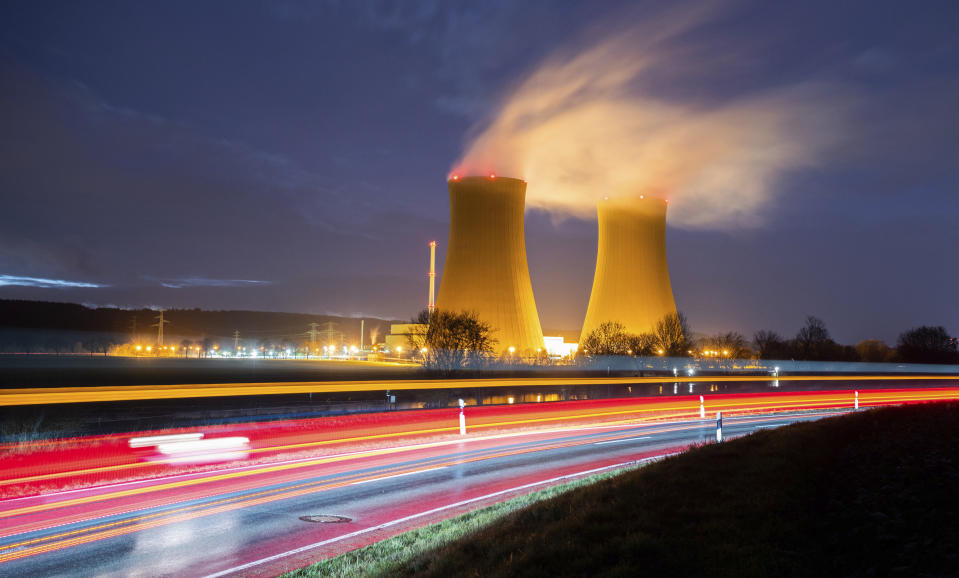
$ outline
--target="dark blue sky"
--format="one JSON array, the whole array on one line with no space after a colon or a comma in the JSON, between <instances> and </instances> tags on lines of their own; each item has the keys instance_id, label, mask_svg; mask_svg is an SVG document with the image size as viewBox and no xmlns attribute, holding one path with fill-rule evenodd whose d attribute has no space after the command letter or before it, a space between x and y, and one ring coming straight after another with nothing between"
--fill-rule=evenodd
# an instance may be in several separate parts
<instances>
[{"instance_id":1,"label":"dark blue sky","mask_svg":"<svg viewBox=\"0 0 959 578\"><path fill-rule=\"evenodd\" d=\"M139 306L229 308L408 317L426 303L427 241L438 239L440 264L448 231L446 176L466 147L471 128L493 115L501 101L548 58L570 57L609 33L646 34L663 6L608 2L346 2L247 2L6 2L0 13L0 297ZM661 47L669 64L653 70L644 90L660 101L707 110L752 95L800 85L828 86L843 108L842 138L828 152L777 177L755 227L670 225L667 238L674 293L696 331L773 329L792 336L809 313L823 318L837 339L852 343L872 336L893 342L900 331L919 324L942 324L959 333L959 136L959 9L954 2L890 2L729 2ZM540 314L545 329L577 329L584 315L594 266L595 221L527 211L529 263ZM828 118L812 112L809 125ZM56 281L96 286L61 286Z\"/></svg>"}]
</instances>

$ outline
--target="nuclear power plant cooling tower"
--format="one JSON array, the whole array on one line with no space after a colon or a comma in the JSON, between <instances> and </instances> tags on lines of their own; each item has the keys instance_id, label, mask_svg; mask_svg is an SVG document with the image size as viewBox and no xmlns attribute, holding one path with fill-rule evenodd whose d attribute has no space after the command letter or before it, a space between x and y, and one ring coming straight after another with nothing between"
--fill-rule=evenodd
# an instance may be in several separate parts
<instances>
[{"instance_id":1,"label":"nuclear power plant cooling tower","mask_svg":"<svg viewBox=\"0 0 959 578\"><path fill-rule=\"evenodd\" d=\"M498 340L494 347L498 353L513 347L518 354L544 347L543 335L535 304L527 263L524 232L524 215L526 182L518 179L498 177L454 177L449 180L450 208L450 233L437 302L437 309L456 312L466 310L473 311L493 328L492 336Z\"/></svg>"},{"instance_id":2,"label":"nuclear power plant cooling tower","mask_svg":"<svg viewBox=\"0 0 959 578\"><path fill-rule=\"evenodd\" d=\"M668 270L665 245L666 200L647 197L610 199L599 202L598 210L598 248L595 275L586 316L580 339L581 343L594 330L603 323L609 321L622 323L630 333L650 332L663 316L676 311Z\"/></svg>"}]
</instances>

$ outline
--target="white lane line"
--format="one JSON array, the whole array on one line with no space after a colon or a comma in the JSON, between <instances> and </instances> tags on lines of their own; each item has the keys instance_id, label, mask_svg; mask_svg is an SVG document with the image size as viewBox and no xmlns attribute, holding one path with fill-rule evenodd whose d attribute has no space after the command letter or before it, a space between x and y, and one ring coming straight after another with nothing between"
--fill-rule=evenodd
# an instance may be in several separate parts
<instances>
[{"instance_id":1,"label":"white lane line","mask_svg":"<svg viewBox=\"0 0 959 578\"><path fill-rule=\"evenodd\" d=\"M593 445L598 445L618 443L622 443L629 442L637 440L648 439L653 436L641 436L637 437L633 437L622 439L607 441L598 442L594 442Z\"/></svg>"},{"instance_id":2,"label":"white lane line","mask_svg":"<svg viewBox=\"0 0 959 578\"><path fill-rule=\"evenodd\" d=\"M660 459L681 453L682 452L672 452L666 454L635 460L569 474L526 484L450 504L400 518L374 526L294 549L245 564L237 566L207 576L203 578L218 578L313 549L410 521L415 519L513 492L581 476Z\"/></svg>"},{"instance_id":3,"label":"white lane line","mask_svg":"<svg viewBox=\"0 0 959 578\"><path fill-rule=\"evenodd\" d=\"M402 473L398 474L359 481L348 484L353 486L368 483L397 478L412 475L426 473L444 469L448 466L437 467L428 469Z\"/></svg>"}]
</instances>

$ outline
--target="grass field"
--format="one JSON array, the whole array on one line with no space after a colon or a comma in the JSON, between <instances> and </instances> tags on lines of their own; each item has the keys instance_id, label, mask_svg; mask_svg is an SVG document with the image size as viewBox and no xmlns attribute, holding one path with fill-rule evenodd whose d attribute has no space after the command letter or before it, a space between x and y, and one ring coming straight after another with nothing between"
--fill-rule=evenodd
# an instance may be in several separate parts
<instances>
[{"instance_id":1,"label":"grass field","mask_svg":"<svg viewBox=\"0 0 959 578\"><path fill-rule=\"evenodd\" d=\"M420 576L867 576L959 575L959 404L951 403L882 409L762 432L730 442L705 446L649 466L578 487L563 488L447 521L320 563L295 575Z\"/></svg>"}]
</instances>

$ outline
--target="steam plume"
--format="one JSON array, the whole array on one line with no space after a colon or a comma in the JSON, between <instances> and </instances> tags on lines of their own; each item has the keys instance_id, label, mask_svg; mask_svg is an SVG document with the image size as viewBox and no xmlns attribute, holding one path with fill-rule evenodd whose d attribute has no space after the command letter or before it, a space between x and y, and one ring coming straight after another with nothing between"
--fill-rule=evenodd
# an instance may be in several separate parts
<instances>
[{"instance_id":1,"label":"steam plume","mask_svg":"<svg viewBox=\"0 0 959 578\"><path fill-rule=\"evenodd\" d=\"M678 38L707 19L709 14L685 12L648 20L574 52L564 51L549 58L509 92L491 118L475 126L462 158L454 165L453 174L500 174L528 180L527 205L552 212L556 216L594 217L596 202L605 196L658 195L670 200L670 222L684 227L723 228L759 226L762 206L774 196L777 182L787 171L814 164L836 139L841 115L840 94L833 88L806 82L771 91L740 95L713 105L657 96L653 81L665 71L678 70L683 74L715 76L716 70L698 70L688 51L676 49Z\"/></svg>"}]
</instances>

